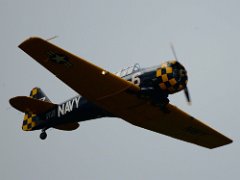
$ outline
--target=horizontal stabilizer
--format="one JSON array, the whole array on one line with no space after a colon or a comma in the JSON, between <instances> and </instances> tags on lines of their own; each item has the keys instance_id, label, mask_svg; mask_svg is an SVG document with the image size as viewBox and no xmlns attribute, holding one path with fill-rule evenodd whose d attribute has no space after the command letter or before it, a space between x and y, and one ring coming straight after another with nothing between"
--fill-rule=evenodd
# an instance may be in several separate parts
<instances>
[{"instance_id":1,"label":"horizontal stabilizer","mask_svg":"<svg viewBox=\"0 0 240 180\"><path fill-rule=\"evenodd\" d=\"M9 101L12 106L18 110L24 113L39 114L43 113L53 108L58 105L52 103L40 100L34 99L30 97L24 96L16 96L18 97L11 98Z\"/></svg>"},{"instance_id":2,"label":"horizontal stabilizer","mask_svg":"<svg viewBox=\"0 0 240 180\"><path fill-rule=\"evenodd\" d=\"M54 127L55 129L67 131L71 131L76 129L80 126L79 123L75 122L71 123L68 123L59 125Z\"/></svg>"}]
</instances>

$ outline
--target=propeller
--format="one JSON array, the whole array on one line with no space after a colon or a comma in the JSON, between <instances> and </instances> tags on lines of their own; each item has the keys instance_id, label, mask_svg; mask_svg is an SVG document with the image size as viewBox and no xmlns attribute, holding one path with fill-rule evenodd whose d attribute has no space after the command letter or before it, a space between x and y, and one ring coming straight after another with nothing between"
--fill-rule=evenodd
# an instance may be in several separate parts
<instances>
[{"instance_id":1,"label":"propeller","mask_svg":"<svg viewBox=\"0 0 240 180\"><path fill-rule=\"evenodd\" d=\"M184 90L184 93L187 101L190 106L191 104L191 100L189 91L187 85L186 86ZM172 43L170 44L172 52L176 61L178 61L178 59L176 53L176 52Z\"/></svg>"},{"instance_id":2,"label":"propeller","mask_svg":"<svg viewBox=\"0 0 240 180\"><path fill-rule=\"evenodd\" d=\"M176 61L178 61L178 60L174 47L172 43L170 43L171 49L173 54Z\"/></svg>"},{"instance_id":3,"label":"propeller","mask_svg":"<svg viewBox=\"0 0 240 180\"><path fill-rule=\"evenodd\" d=\"M50 41L56 38L58 38L58 36L56 35L47 39L46 40L46 41Z\"/></svg>"},{"instance_id":4,"label":"propeller","mask_svg":"<svg viewBox=\"0 0 240 180\"><path fill-rule=\"evenodd\" d=\"M191 105L191 100L189 92L187 86L186 86L184 90L184 91L188 104Z\"/></svg>"}]
</instances>

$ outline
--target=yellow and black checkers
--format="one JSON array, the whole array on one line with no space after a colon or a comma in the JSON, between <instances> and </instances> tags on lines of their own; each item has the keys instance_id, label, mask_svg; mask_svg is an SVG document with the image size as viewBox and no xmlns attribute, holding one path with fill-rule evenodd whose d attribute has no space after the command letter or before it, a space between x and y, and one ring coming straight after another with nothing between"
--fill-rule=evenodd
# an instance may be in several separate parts
<instances>
[{"instance_id":1,"label":"yellow and black checkers","mask_svg":"<svg viewBox=\"0 0 240 180\"><path fill-rule=\"evenodd\" d=\"M38 98L36 97L38 93L38 88L33 88L31 92L30 93L30 97L34 98Z\"/></svg>"},{"instance_id":2,"label":"yellow and black checkers","mask_svg":"<svg viewBox=\"0 0 240 180\"><path fill-rule=\"evenodd\" d=\"M34 114L29 113L25 113L23 122L22 129L25 131L31 131L33 128L34 127L36 126L36 122L32 120L35 119L36 115ZM37 99L39 98L38 96L39 88L33 88L30 93L30 97Z\"/></svg>"},{"instance_id":3,"label":"yellow and black checkers","mask_svg":"<svg viewBox=\"0 0 240 180\"><path fill-rule=\"evenodd\" d=\"M165 90L168 94L172 94L181 90L185 88L187 83L187 74L185 69L179 62L175 61L170 61L166 63L164 63L162 64L159 69L158 68L156 72L156 76L158 79L159 86L164 92Z\"/></svg>"},{"instance_id":4,"label":"yellow and black checkers","mask_svg":"<svg viewBox=\"0 0 240 180\"><path fill-rule=\"evenodd\" d=\"M36 126L36 122L33 120L37 117L35 116L37 115L33 114L26 113L24 116L24 118L22 128L24 131L29 131L34 130L32 129Z\"/></svg>"},{"instance_id":5,"label":"yellow and black checkers","mask_svg":"<svg viewBox=\"0 0 240 180\"><path fill-rule=\"evenodd\" d=\"M30 97L34 99L37 99L43 101L48 102L52 103L51 102L44 92L38 87L36 87L32 89L30 93Z\"/></svg>"},{"instance_id":6,"label":"yellow and black checkers","mask_svg":"<svg viewBox=\"0 0 240 180\"><path fill-rule=\"evenodd\" d=\"M36 121L37 115L30 112L26 112L24 116L24 118L22 128L25 131L29 131L33 130L33 128L37 125ZM44 95L40 88L36 87L32 89L30 93L30 97L36 99L40 99L45 100L45 93Z\"/></svg>"}]
</instances>

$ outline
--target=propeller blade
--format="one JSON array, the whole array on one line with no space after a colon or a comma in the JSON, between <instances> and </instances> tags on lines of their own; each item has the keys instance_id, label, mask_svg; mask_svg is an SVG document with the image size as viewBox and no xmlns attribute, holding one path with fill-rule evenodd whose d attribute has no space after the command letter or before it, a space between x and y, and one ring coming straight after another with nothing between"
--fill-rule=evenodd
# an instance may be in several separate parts
<instances>
[{"instance_id":1,"label":"propeller blade","mask_svg":"<svg viewBox=\"0 0 240 180\"><path fill-rule=\"evenodd\" d=\"M188 103L191 105L191 100L189 92L187 86L186 86L184 90L185 95Z\"/></svg>"},{"instance_id":2,"label":"propeller blade","mask_svg":"<svg viewBox=\"0 0 240 180\"><path fill-rule=\"evenodd\" d=\"M46 41L50 41L56 38L58 38L58 36L56 35L50 38L46 39Z\"/></svg>"},{"instance_id":3,"label":"propeller blade","mask_svg":"<svg viewBox=\"0 0 240 180\"><path fill-rule=\"evenodd\" d=\"M176 53L176 52L172 43L171 42L170 46L173 54L176 61L178 61L178 59Z\"/></svg>"},{"instance_id":4,"label":"propeller blade","mask_svg":"<svg viewBox=\"0 0 240 180\"><path fill-rule=\"evenodd\" d=\"M188 104L191 105L191 100L188 88L187 89L187 85L184 90L184 91ZM176 52L172 43L170 43L170 46L173 54L176 61L178 61L178 59L176 53Z\"/></svg>"}]
</instances>

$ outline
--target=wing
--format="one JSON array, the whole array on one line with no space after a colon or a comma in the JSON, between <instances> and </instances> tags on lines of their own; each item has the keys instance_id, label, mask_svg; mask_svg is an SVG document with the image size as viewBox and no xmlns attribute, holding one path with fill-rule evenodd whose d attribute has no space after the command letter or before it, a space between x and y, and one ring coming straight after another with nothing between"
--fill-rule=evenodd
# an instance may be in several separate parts
<instances>
[{"instance_id":1,"label":"wing","mask_svg":"<svg viewBox=\"0 0 240 180\"><path fill-rule=\"evenodd\" d=\"M90 100L94 101L98 99L104 98L106 96L110 96L114 94L125 90L130 88L131 89L137 91L139 88L131 83L120 78L108 72L103 69L92 64L83 59L76 56L46 41L39 38L30 38L18 46L28 54L34 59L54 74L73 89L83 96L88 98Z\"/></svg>"},{"instance_id":2,"label":"wing","mask_svg":"<svg viewBox=\"0 0 240 180\"><path fill-rule=\"evenodd\" d=\"M115 115L122 118L130 123L140 127L176 138L185 141L209 148L215 148L232 142L233 141L198 120L190 116L176 107L170 104L167 107L167 111L163 111L159 108L151 105L148 101L138 98L135 92L140 91L139 87L105 70L90 63L85 60L70 53L46 41L39 38L31 38L20 44L19 47L64 82L77 92L96 104Z\"/></svg>"}]
</instances>

